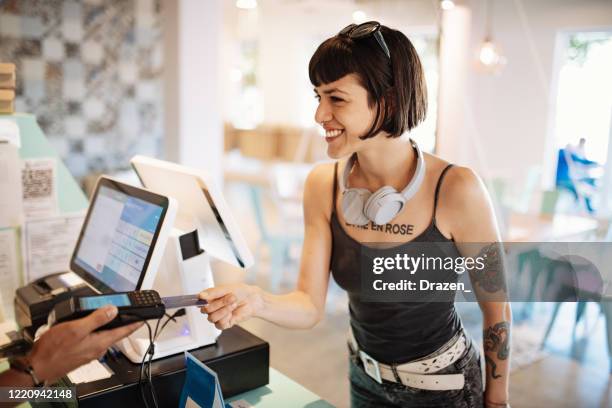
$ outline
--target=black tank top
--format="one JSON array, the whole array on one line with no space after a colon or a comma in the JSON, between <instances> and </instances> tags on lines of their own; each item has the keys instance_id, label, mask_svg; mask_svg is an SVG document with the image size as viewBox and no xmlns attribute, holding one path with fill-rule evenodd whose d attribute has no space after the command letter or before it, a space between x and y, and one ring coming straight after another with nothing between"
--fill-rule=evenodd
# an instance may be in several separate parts
<instances>
[{"instance_id":1,"label":"black tank top","mask_svg":"<svg viewBox=\"0 0 612 408\"><path fill-rule=\"evenodd\" d=\"M340 224L336 214L337 172L338 162L334 168L333 208L331 216L332 241L331 270L334 280L348 293L349 301L350 323L356 340L360 348L378 361L386 364L403 363L420 358L432 353L452 338L461 327L461 323L453 302L364 302L360 300L360 268L359 264L361 243L349 236ZM432 220L428 228L414 239L402 245L402 253L410 253L410 242L453 242L443 235L436 226L435 215L440 186L445 174L453 164L449 164L442 172L436 185ZM449 257L448 251L428 246L427 256ZM454 244L451 256L461 256Z\"/></svg>"}]
</instances>

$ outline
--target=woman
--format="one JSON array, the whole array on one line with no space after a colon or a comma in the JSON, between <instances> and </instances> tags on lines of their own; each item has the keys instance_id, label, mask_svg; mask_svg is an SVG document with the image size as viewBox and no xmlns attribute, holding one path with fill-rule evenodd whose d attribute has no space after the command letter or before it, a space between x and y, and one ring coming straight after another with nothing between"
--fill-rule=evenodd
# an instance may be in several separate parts
<instances>
[{"instance_id":1,"label":"woman","mask_svg":"<svg viewBox=\"0 0 612 408\"><path fill-rule=\"evenodd\" d=\"M508 303L484 301L505 299L503 272L495 262L487 262L485 272L470 271L470 277L483 313L486 369L486 390L482 385L479 353L463 330L452 301L370 302L361 297L359 254L365 243L392 243L405 254L416 243L442 242L451 247L457 256L477 255L490 260L498 260L496 222L483 184L470 169L451 165L436 156L423 153L404 135L425 118L427 102L425 80L418 56L410 41L400 32L373 22L351 25L321 44L310 61L309 72L319 104L314 118L326 130L327 154L338 162L316 166L307 178L304 194L305 236L297 289L289 294L275 295L245 284L225 285L205 290L200 296L210 302L202 310L218 328L225 329L254 316L290 328L312 328L323 317L330 270L338 284L348 291L351 323L350 348L351 405L355 407L438 406L479 407L507 407L510 311ZM446 256L430 244L425 255L429 257ZM467 242L481 243L478 254Z\"/></svg>"}]
</instances>

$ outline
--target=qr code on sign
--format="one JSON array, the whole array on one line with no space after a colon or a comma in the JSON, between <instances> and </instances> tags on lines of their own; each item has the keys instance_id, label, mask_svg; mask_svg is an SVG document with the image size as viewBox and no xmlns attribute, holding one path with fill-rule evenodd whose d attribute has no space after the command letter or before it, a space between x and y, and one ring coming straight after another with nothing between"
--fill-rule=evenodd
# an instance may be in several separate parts
<instances>
[{"instance_id":1,"label":"qr code on sign","mask_svg":"<svg viewBox=\"0 0 612 408\"><path fill-rule=\"evenodd\" d=\"M54 167L31 165L27 163L26 164L22 174L23 188L23 196L24 200L50 197L54 191Z\"/></svg>"}]
</instances>

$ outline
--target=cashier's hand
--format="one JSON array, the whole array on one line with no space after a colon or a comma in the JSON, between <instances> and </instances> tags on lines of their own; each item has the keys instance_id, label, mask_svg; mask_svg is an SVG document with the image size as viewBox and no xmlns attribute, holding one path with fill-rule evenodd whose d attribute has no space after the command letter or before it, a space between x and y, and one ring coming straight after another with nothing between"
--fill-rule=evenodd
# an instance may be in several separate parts
<instances>
[{"instance_id":1,"label":"cashier's hand","mask_svg":"<svg viewBox=\"0 0 612 408\"><path fill-rule=\"evenodd\" d=\"M204 290L199 295L200 299L208 300L208 305L201 307L201 312L208 315L208 320L221 330L229 329L234 325L257 315L263 306L261 291L258 287L241 283L235 284L221 285Z\"/></svg>"},{"instance_id":2,"label":"cashier's hand","mask_svg":"<svg viewBox=\"0 0 612 408\"><path fill-rule=\"evenodd\" d=\"M35 342L31 351L27 358L37 377L41 381L54 382L76 368L104 355L107 349L114 343L127 336L144 324L139 322L110 330L95 332L93 331L99 327L111 321L117 314L117 308L113 306L104 306L86 317L76 320L55 325L46 332Z\"/></svg>"}]
</instances>

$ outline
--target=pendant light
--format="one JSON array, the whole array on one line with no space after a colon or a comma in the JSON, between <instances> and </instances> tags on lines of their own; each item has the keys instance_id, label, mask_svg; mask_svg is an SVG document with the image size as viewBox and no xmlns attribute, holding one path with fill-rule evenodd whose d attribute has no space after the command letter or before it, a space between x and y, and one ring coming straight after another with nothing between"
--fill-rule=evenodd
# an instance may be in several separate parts
<instances>
[{"instance_id":1,"label":"pendant light","mask_svg":"<svg viewBox=\"0 0 612 408\"><path fill-rule=\"evenodd\" d=\"M506 63L506 59L503 55L500 46L493 41L492 34L492 19L493 9L491 0L485 0L485 11L486 27L485 36L480 46L478 53L478 60L481 70L488 73L499 73Z\"/></svg>"}]
</instances>

